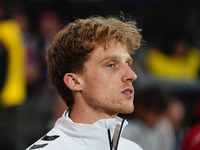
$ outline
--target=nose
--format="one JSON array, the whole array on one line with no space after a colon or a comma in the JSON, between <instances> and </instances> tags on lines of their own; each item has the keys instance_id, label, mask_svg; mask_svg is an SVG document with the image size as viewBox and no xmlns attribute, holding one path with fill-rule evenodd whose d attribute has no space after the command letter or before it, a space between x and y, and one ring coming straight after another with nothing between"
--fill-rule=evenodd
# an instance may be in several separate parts
<instances>
[{"instance_id":1,"label":"nose","mask_svg":"<svg viewBox=\"0 0 200 150\"><path fill-rule=\"evenodd\" d=\"M126 68L124 72L124 74L122 78L123 82L131 82L131 83L135 80L137 79L137 75L136 74L132 69L130 66L126 66L125 68Z\"/></svg>"}]
</instances>

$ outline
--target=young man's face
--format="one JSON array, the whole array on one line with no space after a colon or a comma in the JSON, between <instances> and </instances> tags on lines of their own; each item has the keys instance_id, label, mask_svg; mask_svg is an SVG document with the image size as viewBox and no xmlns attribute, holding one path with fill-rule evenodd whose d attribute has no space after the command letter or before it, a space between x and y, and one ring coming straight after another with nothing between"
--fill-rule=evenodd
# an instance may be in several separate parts
<instances>
[{"instance_id":1,"label":"young man's face","mask_svg":"<svg viewBox=\"0 0 200 150\"><path fill-rule=\"evenodd\" d=\"M86 68L84 72L81 76L83 80L83 87L82 94L84 99L89 107L97 112L105 114L112 117L116 116L119 113L132 113L134 109L133 103L134 91L132 83L137 77L131 68L132 60L130 56L126 50L119 42L115 43L116 42L111 42L106 50L101 46L95 49L92 53L89 59L85 62L84 66Z\"/></svg>"}]
</instances>

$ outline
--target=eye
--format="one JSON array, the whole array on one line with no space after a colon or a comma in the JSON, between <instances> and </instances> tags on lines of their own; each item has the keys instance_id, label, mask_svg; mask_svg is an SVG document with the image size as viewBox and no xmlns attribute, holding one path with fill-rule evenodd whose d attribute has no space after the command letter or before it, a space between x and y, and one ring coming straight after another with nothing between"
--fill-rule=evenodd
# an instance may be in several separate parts
<instances>
[{"instance_id":1,"label":"eye","mask_svg":"<svg viewBox=\"0 0 200 150\"><path fill-rule=\"evenodd\" d=\"M119 63L115 61L110 61L107 63L107 67L110 68L117 68L119 65Z\"/></svg>"},{"instance_id":2,"label":"eye","mask_svg":"<svg viewBox=\"0 0 200 150\"><path fill-rule=\"evenodd\" d=\"M115 63L111 63L111 64L106 65L109 67L111 67L109 68L115 67Z\"/></svg>"}]
</instances>

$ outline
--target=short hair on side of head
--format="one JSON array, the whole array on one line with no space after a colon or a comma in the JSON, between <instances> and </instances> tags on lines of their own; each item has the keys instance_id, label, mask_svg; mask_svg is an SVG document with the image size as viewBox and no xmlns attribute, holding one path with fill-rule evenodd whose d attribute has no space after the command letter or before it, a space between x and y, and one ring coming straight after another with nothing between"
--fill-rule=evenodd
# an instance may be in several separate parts
<instances>
[{"instance_id":1,"label":"short hair on side of head","mask_svg":"<svg viewBox=\"0 0 200 150\"><path fill-rule=\"evenodd\" d=\"M133 53L136 49L140 47L141 38L140 30L136 26L136 22L132 20L126 21L123 17L123 20L116 17L103 17L98 16L94 17L90 17L86 19L78 19L64 27L61 31L59 31L54 40L51 46L47 52L46 57L48 68L48 76L50 80L57 90L69 108L73 107L73 99L71 91L67 87L63 82L63 78L66 73L82 73L84 70L84 62L89 58L89 54L96 48L101 45L107 43L112 40L116 40L116 41L121 43L127 50L129 54Z\"/></svg>"}]
</instances>

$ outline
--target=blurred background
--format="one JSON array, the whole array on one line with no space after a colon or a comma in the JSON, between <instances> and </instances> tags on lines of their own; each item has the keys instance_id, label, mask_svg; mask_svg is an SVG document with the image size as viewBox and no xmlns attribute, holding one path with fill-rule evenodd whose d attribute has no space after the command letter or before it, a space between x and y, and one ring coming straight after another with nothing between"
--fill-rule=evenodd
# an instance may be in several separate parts
<instances>
[{"instance_id":1,"label":"blurred background","mask_svg":"<svg viewBox=\"0 0 200 150\"><path fill-rule=\"evenodd\" d=\"M182 142L186 134L200 119L200 107L197 107L200 100L200 2L197 0L28 0L0 0L0 149L9 150L21 150L26 148L42 136L53 127L54 122L62 114L66 107L48 80L45 58L45 53L53 40L56 33L66 24L78 18L83 18L94 15L111 16L115 16L124 15L125 17L134 19L138 23L138 27L142 29L143 40L141 48L134 53L133 58L133 68L138 76L137 80L133 83L135 88L135 98L136 110L135 114L122 116L133 122L129 127L134 128L134 121L141 117L143 121L145 116L150 113L150 108L152 105L153 114L163 114L154 118L155 122L146 123L151 132L155 129L161 131L159 134L166 131L167 124L171 125L171 130L167 133L172 132L173 137L170 137L164 133L164 141L171 139L172 146L164 146L169 150L177 150L181 149ZM142 101L141 95L148 95L148 88L152 90L147 98L152 97L147 103ZM157 90L157 88L166 92L168 96L158 96L162 91ZM148 139L142 139L143 142L137 141L146 150L142 143L147 143ZM155 136L153 143L160 137ZM168 123L162 120L167 118ZM164 99L165 103L159 103ZM150 101L156 99L160 101ZM141 115L143 110L145 115ZM132 140L130 136L124 134ZM155 148L151 150L160 150ZM153 120L152 115L150 120ZM163 146L159 149L162 150Z\"/></svg>"}]
</instances>

